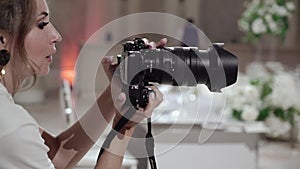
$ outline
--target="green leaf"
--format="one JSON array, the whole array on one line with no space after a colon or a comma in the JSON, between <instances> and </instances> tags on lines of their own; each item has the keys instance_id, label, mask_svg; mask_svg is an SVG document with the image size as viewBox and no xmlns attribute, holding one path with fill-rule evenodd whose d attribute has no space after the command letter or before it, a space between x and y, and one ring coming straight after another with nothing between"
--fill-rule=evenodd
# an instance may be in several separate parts
<instances>
[{"instance_id":1,"label":"green leaf","mask_svg":"<svg viewBox=\"0 0 300 169\"><path fill-rule=\"evenodd\" d=\"M285 5L285 1L287 0L276 0L276 3L281 6L284 6Z\"/></svg>"},{"instance_id":2,"label":"green leaf","mask_svg":"<svg viewBox=\"0 0 300 169\"><path fill-rule=\"evenodd\" d=\"M289 107L287 111L288 112L296 112L296 109L293 107Z\"/></svg>"},{"instance_id":3,"label":"green leaf","mask_svg":"<svg viewBox=\"0 0 300 169\"><path fill-rule=\"evenodd\" d=\"M259 116L257 117L257 121L263 121L269 116L270 112L270 107L268 107L263 109L259 112Z\"/></svg>"},{"instance_id":4,"label":"green leaf","mask_svg":"<svg viewBox=\"0 0 300 169\"><path fill-rule=\"evenodd\" d=\"M261 83L260 82L257 78L256 80L251 80L250 83L252 85L257 86Z\"/></svg>"},{"instance_id":5,"label":"green leaf","mask_svg":"<svg viewBox=\"0 0 300 169\"><path fill-rule=\"evenodd\" d=\"M276 108L273 113L274 113L275 116L285 121L287 120L287 118L285 114L283 109L281 108Z\"/></svg>"},{"instance_id":6,"label":"green leaf","mask_svg":"<svg viewBox=\"0 0 300 169\"><path fill-rule=\"evenodd\" d=\"M238 120L242 120L241 115L242 115L242 111L234 109L233 110L232 114L234 118Z\"/></svg>"},{"instance_id":7,"label":"green leaf","mask_svg":"<svg viewBox=\"0 0 300 169\"><path fill-rule=\"evenodd\" d=\"M272 93L272 89L269 83L267 82L263 84L262 89L261 98L262 100L266 98L265 97Z\"/></svg>"}]
</instances>

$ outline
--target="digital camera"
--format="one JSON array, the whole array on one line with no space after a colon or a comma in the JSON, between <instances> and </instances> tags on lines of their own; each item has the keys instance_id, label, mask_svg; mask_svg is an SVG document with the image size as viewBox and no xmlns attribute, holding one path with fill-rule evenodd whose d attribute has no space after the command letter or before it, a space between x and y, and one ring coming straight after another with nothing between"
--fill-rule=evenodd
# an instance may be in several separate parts
<instances>
[{"instance_id":1,"label":"digital camera","mask_svg":"<svg viewBox=\"0 0 300 169\"><path fill-rule=\"evenodd\" d=\"M137 108L146 106L148 102L148 96L151 91L147 86L152 83L166 84L176 86L195 86L198 84L204 84L213 92L218 92L225 87L235 83L237 79L238 67L238 61L236 56L223 48L225 44L214 44L205 50L200 50L196 47L165 47L153 49L148 48L142 39L136 38L132 41L128 41L123 44L123 53L117 56L119 67L119 73L121 77L121 80L124 86L124 90L128 92L130 100L133 106Z\"/></svg>"}]
</instances>

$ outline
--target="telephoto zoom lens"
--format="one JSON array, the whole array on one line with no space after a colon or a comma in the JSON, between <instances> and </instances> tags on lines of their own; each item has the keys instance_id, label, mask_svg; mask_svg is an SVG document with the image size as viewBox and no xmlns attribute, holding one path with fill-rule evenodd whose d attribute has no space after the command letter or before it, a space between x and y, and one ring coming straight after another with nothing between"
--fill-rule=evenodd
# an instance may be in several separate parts
<instances>
[{"instance_id":1,"label":"telephoto zoom lens","mask_svg":"<svg viewBox=\"0 0 300 169\"><path fill-rule=\"evenodd\" d=\"M130 85L134 85L140 82L142 77L144 81L151 82L155 82L161 84L167 84L175 86L195 86L198 84L205 84L212 91L217 91L236 82L238 69L238 62L236 56L223 48L224 44L214 44L204 51L194 47L168 47L157 49L144 49L125 52L125 54L121 68L121 73L125 82Z\"/></svg>"}]
</instances>

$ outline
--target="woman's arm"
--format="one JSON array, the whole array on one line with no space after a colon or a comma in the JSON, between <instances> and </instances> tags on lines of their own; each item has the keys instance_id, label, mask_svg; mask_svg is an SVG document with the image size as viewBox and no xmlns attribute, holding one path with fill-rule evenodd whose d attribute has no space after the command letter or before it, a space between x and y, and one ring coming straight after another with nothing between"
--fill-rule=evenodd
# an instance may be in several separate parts
<instances>
[{"instance_id":1,"label":"woman's arm","mask_svg":"<svg viewBox=\"0 0 300 169\"><path fill-rule=\"evenodd\" d=\"M130 130L126 130L123 134L122 132L122 137L115 137L111 143L110 148L106 149L103 153L101 157L98 161L95 167L95 169L120 169L122 165L123 158L127 148L129 141L130 140L134 130L134 128L133 126Z\"/></svg>"},{"instance_id":2,"label":"woman's arm","mask_svg":"<svg viewBox=\"0 0 300 169\"><path fill-rule=\"evenodd\" d=\"M42 136L44 139L46 145L51 149L48 153L49 158L52 160L56 168L70 168L74 167L79 160L84 156L89 149L93 146L95 142L103 132L114 115L114 110L113 99L112 99L110 86L108 86L98 99L97 101L88 111L81 119L68 129L56 137L51 136L51 135L44 131L43 130ZM100 108L101 114L99 111Z\"/></svg>"},{"instance_id":3,"label":"woman's arm","mask_svg":"<svg viewBox=\"0 0 300 169\"><path fill-rule=\"evenodd\" d=\"M140 122L142 119L151 117L153 110L161 103L163 99L163 95L162 94L155 86L151 86L151 87L156 94L152 93L150 93L149 98L149 103L148 103L146 108L137 110L134 115L126 125L121 129L117 135L112 141L108 149L105 149L105 150L98 161L97 162L95 169L120 169L122 163L123 157L127 148L129 141L130 140L135 128L135 124ZM119 95L118 99L115 100L116 112L117 112L115 117L113 126L115 126L118 122L122 116L118 115L120 111L123 115L126 110L123 105L125 104L126 98L124 93Z\"/></svg>"},{"instance_id":4,"label":"woman's arm","mask_svg":"<svg viewBox=\"0 0 300 169\"><path fill-rule=\"evenodd\" d=\"M97 101L80 120L64 132L56 137L53 137L44 131L42 135L50 149L48 155L57 169L64 168L73 168L77 163L95 143L95 142L103 132L115 114L115 107L120 110L125 101L125 97L116 99L116 105L114 105L114 101L111 92L111 86L110 84L97 100ZM129 138L131 136L134 129L134 125L145 117L150 117L155 107L157 107L162 101L163 95L156 88L152 86L156 92L156 99L153 94L150 97L149 102L145 110L137 111L135 116L130 120L134 121L127 123L121 131L121 133L128 137L124 137L124 140L122 139L115 138L111 145L111 148L103 153L103 155L97 164L97 168L116 168L113 166L121 166L123 155L128 144ZM117 65L112 65L112 57L106 57L101 61L106 74L111 83L113 75ZM154 43L149 43L150 47L154 48L157 46L164 46L167 41L164 37L157 45ZM111 152L111 150L119 150L118 156ZM116 121L121 116L115 116ZM100 108L101 113L98 112Z\"/></svg>"}]
</instances>

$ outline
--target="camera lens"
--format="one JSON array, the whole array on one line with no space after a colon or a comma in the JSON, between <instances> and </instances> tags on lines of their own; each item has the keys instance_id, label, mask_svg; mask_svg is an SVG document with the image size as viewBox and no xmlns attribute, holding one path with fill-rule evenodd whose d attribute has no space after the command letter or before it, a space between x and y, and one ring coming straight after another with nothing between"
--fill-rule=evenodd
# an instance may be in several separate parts
<instances>
[{"instance_id":1,"label":"camera lens","mask_svg":"<svg viewBox=\"0 0 300 169\"><path fill-rule=\"evenodd\" d=\"M206 50L198 50L198 48L180 47L171 47L160 49L143 49L136 52L129 51L126 59L125 69L127 82L132 85L139 83L143 78L143 81L154 82L161 84L167 84L175 86L195 86L198 84L206 84L211 91L217 91L236 82L237 76L237 59L235 55L223 49L223 46L219 44L215 44Z\"/></svg>"}]
</instances>

